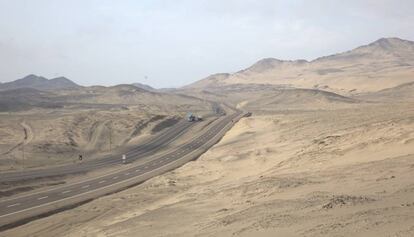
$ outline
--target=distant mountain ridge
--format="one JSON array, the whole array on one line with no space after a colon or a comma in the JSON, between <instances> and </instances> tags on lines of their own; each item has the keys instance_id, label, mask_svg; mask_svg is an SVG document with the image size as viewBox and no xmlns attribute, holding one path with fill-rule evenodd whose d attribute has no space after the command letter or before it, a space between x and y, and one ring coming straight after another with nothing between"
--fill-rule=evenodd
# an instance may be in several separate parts
<instances>
[{"instance_id":1,"label":"distant mountain ridge","mask_svg":"<svg viewBox=\"0 0 414 237\"><path fill-rule=\"evenodd\" d=\"M41 90L33 88L20 88L0 91L0 112L11 111L18 111L42 108L42 109L75 108L122 108L126 106L138 107L149 112L160 111L174 111L187 112L187 110L196 111L201 107L210 108L210 103L197 98L186 95L181 95L170 93L153 92L139 88L129 84L119 84L119 85L107 87L101 86L96 86L50 90Z\"/></svg>"},{"instance_id":2,"label":"distant mountain ridge","mask_svg":"<svg viewBox=\"0 0 414 237\"><path fill-rule=\"evenodd\" d=\"M40 90L44 90L65 89L71 89L80 88L81 86L68 79L64 77L59 77L51 79L48 79L44 77L31 74L21 79L19 79L11 82L7 82L0 84L0 90L11 90L25 88L30 88Z\"/></svg>"},{"instance_id":3,"label":"distant mountain ridge","mask_svg":"<svg viewBox=\"0 0 414 237\"><path fill-rule=\"evenodd\" d=\"M247 68L231 74L226 73L214 74L184 87L185 88L201 88L218 87L226 85L241 84L257 84L284 85L292 87L308 89L320 89L346 95L364 92L372 92L414 81L414 42L397 38L381 38L381 39L345 52L317 58L311 61L301 59L297 60L282 60L274 58L266 58L258 61L251 66Z\"/></svg>"}]
</instances>

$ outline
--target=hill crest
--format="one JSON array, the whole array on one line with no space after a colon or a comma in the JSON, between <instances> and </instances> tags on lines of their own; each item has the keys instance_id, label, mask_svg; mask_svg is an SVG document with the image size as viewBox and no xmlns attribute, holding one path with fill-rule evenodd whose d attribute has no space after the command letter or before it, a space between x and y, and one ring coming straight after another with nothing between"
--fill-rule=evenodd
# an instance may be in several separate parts
<instances>
[{"instance_id":1,"label":"hill crest","mask_svg":"<svg viewBox=\"0 0 414 237\"><path fill-rule=\"evenodd\" d=\"M70 80L64 77L59 77L50 79L32 74L30 74L17 80L0 84L0 90L11 90L25 88L30 88L40 90L44 90L65 89L72 89L82 87Z\"/></svg>"}]
</instances>

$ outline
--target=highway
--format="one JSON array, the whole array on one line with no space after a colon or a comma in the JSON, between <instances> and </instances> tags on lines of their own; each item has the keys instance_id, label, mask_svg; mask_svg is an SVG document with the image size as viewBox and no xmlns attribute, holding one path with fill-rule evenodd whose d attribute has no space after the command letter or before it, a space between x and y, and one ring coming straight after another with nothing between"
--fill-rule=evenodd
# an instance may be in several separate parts
<instances>
[{"instance_id":1,"label":"highway","mask_svg":"<svg viewBox=\"0 0 414 237\"><path fill-rule=\"evenodd\" d=\"M98 177L92 177L79 182L56 187L35 193L31 193L0 201L0 229L8 228L17 223L22 223L43 214L57 211L63 208L87 201L97 197L118 191L142 182L150 178L180 166L191 160L195 159L220 140L226 131L231 128L235 121L243 116L243 112L235 112L237 113L221 117L213 123L200 135L180 146L150 160L145 163L137 164L132 163L125 165L125 169Z\"/></svg>"},{"instance_id":2,"label":"highway","mask_svg":"<svg viewBox=\"0 0 414 237\"><path fill-rule=\"evenodd\" d=\"M56 176L60 176L86 172L100 168L109 167L121 163L120 155L114 156L115 155L110 155L103 158L80 162L73 164L58 166L45 169L39 169L23 171L4 172L0 174L0 182L11 182ZM194 123L190 123L182 119L181 121L157 135L153 138L143 144L139 145L125 153L130 162L149 156L156 153L162 148L173 142L194 125Z\"/></svg>"}]
</instances>

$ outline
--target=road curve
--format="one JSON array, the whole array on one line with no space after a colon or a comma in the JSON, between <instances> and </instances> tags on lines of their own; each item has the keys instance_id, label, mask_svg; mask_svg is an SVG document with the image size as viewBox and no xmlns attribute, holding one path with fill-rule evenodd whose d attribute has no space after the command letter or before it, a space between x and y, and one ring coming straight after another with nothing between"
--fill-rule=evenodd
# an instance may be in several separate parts
<instances>
[{"instance_id":1,"label":"road curve","mask_svg":"<svg viewBox=\"0 0 414 237\"><path fill-rule=\"evenodd\" d=\"M159 156L145 163L138 165L131 164L126 166L124 170L98 177L93 177L89 179L75 183L53 188L48 190L0 201L0 230L9 228L18 224L24 223L38 216L46 213L55 212L63 208L87 201L109 193L115 192L144 181L150 178L180 166L191 160L195 159L220 140L226 131L231 128L235 121L243 116L243 112L236 112L234 114L222 117L215 122L199 136L169 152Z\"/></svg>"}]
</instances>

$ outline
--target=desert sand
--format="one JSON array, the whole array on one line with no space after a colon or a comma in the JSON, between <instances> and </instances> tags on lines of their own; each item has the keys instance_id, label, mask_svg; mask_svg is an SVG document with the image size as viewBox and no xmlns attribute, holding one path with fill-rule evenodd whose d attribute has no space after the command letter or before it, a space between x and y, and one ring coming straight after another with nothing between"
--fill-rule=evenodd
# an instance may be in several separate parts
<instances>
[{"instance_id":1,"label":"desert sand","mask_svg":"<svg viewBox=\"0 0 414 237\"><path fill-rule=\"evenodd\" d=\"M189 163L178 169L147 181L143 184L122 192L97 199L79 207L50 216L1 233L0 236L185 236L414 236L414 103L409 103L361 105L357 107L332 110L296 111L273 111L243 119L230 130L221 141L197 160Z\"/></svg>"}]
</instances>

